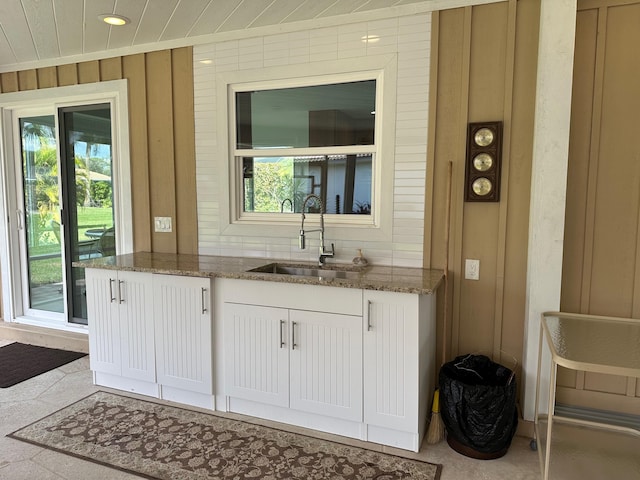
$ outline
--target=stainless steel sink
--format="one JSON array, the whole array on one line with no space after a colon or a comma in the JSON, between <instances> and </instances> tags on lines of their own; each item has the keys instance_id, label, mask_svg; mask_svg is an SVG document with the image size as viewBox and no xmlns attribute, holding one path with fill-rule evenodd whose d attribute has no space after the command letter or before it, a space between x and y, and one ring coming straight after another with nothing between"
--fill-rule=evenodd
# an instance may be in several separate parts
<instances>
[{"instance_id":1,"label":"stainless steel sink","mask_svg":"<svg viewBox=\"0 0 640 480\"><path fill-rule=\"evenodd\" d=\"M294 265L279 263L270 263L247 271L252 272L298 276L315 277L325 279L341 279L358 278L361 272L357 271L352 271L348 270L343 267L335 266L320 268L308 266Z\"/></svg>"}]
</instances>

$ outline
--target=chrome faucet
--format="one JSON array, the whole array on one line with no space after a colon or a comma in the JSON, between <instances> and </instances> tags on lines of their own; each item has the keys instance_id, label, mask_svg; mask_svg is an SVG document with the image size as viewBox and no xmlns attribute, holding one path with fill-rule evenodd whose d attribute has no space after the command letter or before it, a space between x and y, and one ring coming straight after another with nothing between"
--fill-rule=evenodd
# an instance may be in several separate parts
<instances>
[{"instance_id":1,"label":"chrome faucet","mask_svg":"<svg viewBox=\"0 0 640 480\"><path fill-rule=\"evenodd\" d=\"M323 203L320 197L314 194L310 194L305 197L302 206L301 226L299 234L299 245L300 249L306 249L306 233L320 231L319 262L319 267L323 266L326 258L330 258L334 256L334 243L331 244L331 250L325 250L324 241L324 208ZM320 205L320 229L305 230L304 227L305 215L304 211L309 200L313 200Z\"/></svg>"}]
</instances>

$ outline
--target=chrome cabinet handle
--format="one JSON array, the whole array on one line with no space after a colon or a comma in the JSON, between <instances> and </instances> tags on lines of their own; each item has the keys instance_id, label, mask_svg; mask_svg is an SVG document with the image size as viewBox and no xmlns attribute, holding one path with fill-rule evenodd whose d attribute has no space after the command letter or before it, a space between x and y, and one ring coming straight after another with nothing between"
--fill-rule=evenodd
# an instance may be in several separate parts
<instances>
[{"instance_id":1,"label":"chrome cabinet handle","mask_svg":"<svg viewBox=\"0 0 640 480\"><path fill-rule=\"evenodd\" d=\"M283 328L285 324L285 322L284 320L280 320L280 348L284 348L286 344L285 344L283 332Z\"/></svg>"},{"instance_id":2,"label":"chrome cabinet handle","mask_svg":"<svg viewBox=\"0 0 640 480\"><path fill-rule=\"evenodd\" d=\"M297 346L295 339L295 328L297 324L296 322L292 322L292 350L296 350L295 349Z\"/></svg>"},{"instance_id":3,"label":"chrome cabinet handle","mask_svg":"<svg viewBox=\"0 0 640 480\"><path fill-rule=\"evenodd\" d=\"M207 289L205 287L201 288L201 298L202 314L206 314L207 313L206 302L205 296Z\"/></svg>"},{"instance_id":4,"label":"chrome cabinet handle","mask_svg":"<svg viewBox=\"0 0 640 480\"><path fill-rule=\"evenodd\" d=\"M372 303L370 300L366 303L368 303L367 308L367 330L370 331L372 330L373 326L371 322L371 315L372 307Z\"/></svg>"},{"instance_id":5,"label":"chrome cabinet handle","mask_svg":"<svg viewBox=\"0 0 640 480\"><path fill-rule=\"evenodd\" d=\"M113 283L115 280L111 278L109 280L109 288L110 302L113 303L116 299L113 293Z\"/></svg>"},{"instance_id":6,"label":"chrome cabinet handle","mask_svg":"<svg viewBox=\"0 0 640 480\"><path fill-rule=\"evenodd\" d=\"M124 283L124 281L120 281L119 279L118 283L118 287L119 303L121 304L125 302L125 299L123 298L122 291L122 286Z\"/></svg>"}]
</instances>

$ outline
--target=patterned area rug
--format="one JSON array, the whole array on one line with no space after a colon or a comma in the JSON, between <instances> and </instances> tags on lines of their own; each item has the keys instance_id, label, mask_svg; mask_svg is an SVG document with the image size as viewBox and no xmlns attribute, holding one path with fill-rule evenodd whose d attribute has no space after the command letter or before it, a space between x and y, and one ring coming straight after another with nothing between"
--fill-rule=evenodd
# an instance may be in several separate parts
<instances>
[{"instance_id":1,"label":"patterned area rug","mask_svg":"<svg viewBox=\"0 0 640 480\"><path fill-rule=\"evenodd\" d=\"M440 475L440 466L322 440L207 414L103 392L98 392L9 435L11 437L153 479L189 480L198 479L285 479L289 478L312 479L375 479L379 480L404 479L437 480Z\"/></svg>"}]
</instances>

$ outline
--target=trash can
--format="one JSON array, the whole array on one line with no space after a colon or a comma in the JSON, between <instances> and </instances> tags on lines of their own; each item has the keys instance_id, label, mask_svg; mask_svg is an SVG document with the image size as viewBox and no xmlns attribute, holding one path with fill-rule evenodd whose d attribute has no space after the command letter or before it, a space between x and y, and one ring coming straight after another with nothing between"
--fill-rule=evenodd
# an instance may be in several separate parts
<instances>
[{"instance_id":1,"label":"trash can","mask_svg":"<svg viewBox=\"0 0 640 480\"><path fill-rule=\"evenodd\" d=\"M501 457L507 452L517 428L518 416L516 404L516 383L514 373L511 369L494 362L485 355L462 355L443 365L439 374L440 404L441 416L447 431L447 441L454 450L466 456L479 459L492 459Z\"/></svg>"}]
</instances>

